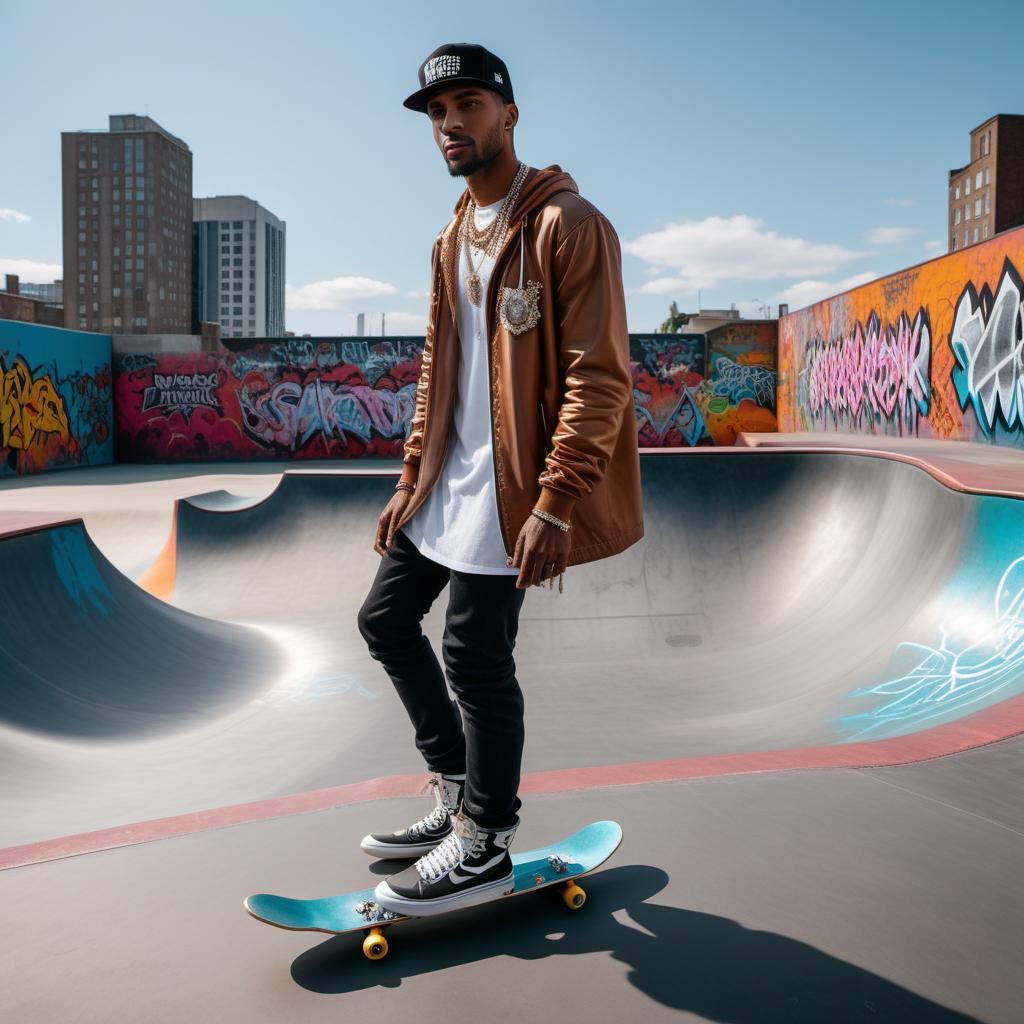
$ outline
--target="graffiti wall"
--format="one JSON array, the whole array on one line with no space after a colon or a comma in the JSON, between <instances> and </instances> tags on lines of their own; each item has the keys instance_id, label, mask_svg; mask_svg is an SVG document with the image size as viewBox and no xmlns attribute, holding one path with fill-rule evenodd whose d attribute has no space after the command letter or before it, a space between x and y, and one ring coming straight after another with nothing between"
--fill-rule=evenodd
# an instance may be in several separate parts
<instances>
[{"instance_id":1,"label":"graffiti wall","mask_svg":"<svg viewBox=\"0 0 1024 1024\"><path fill-rule=\"evenodd\" d=\"M395 337L383 339L280 339L233 351L187 354L114 354L117 419L117 458L130 461L194 460L198 461L292 457L311 458L400 457L412 415L423 337Z\"/></svg>"},{"instance_id":2,"label":"graffiti wall","mask_svg":"<svg viewBox=\"0 0 1024 1024\"><path fill-rule=\"evenodd\" d=\"M118 354L114 355L117 459L129 461L222 460L272 458L400 458L412 415L424 338L417 336L380 339L350 338L276 339L237 349L185 354ZM641 446L734 444L738 430L773 430L775 421L775 323L730 324L708 334L630 335L638 439Z\"/></svg>"},{"instance_id":3,"label":"graffiti wall","mask_svg":"<svg viewBox=\"0 0 1024 1024\"><path fill-rule=\"evenodd\" d=\"M779 330L779 429L785 431L832 431L969 440L1024 448L1024 373L1022 329L1024 314L1024 227L967 248L885 277L781 318Z\"/></svg>"},{"instance_id":4,"label":"graffiti wall","mask_svg":"<svg viewBox=\"0 0 1024 1024\"><path fill-rule=\"evenodd\" d=\"M111 336L0 319L0 476L79 466L104 464L112 462Z\"/></svg>"},{"instance_id":5,"label":"graffiti wall","mask_svg":"<svg viewBox=\"0 0 1024 1024\"><path fill-rule=\"evenodd\" d=\"M775 322L744 321L722 325L704 334L630 334L634 395L639 445L643 447L733 445L740 431L772 431L776 429L775 402L776 378L776 326Z\"/></svg>"},{"instance_id":6,"label":"graffiti wall","mask_svg":"<svg viewBox=\"0 0 1024 1024\"><path fill-rule=\"evenodd\" d=\"M696 390L704 380L706 371L705 335L701 334L630 334L634 403L640 447L691 446L709 443L702 415L695 399Z\"/></svg>"}]
</instances>

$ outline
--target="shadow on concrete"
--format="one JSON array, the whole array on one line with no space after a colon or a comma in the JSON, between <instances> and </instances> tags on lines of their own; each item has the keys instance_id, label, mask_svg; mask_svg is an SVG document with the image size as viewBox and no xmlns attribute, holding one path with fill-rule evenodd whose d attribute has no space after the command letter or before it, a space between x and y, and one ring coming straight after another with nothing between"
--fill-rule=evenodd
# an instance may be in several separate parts
<instances>
[{"instance_id":1,"label":"shadow on concrete","mask_svg":"<svg viewBox=\"0 0 1024 1024\"><path fill-rule=\"evenodd\" d=\"M397 926L389 934L392 950L383 961L371 962L362 957L357 935L337 936L302 954L292 965L292 977L303 988L328 995L374 988L397 988L408 978L501 957L530 959L604 952L631 968L627 978L636 988L658 1003L714 1021L735 1024L845 1024L855 1022L906 1024L978 1021L802 942L771 932L748 929L732 920L710 914L646 902L666 885L669 876L658 867L637 865L606 870L589 877L587 906L571 914L551 891ZM622 923L611 915L623 910L632 923Z\"/></svg>"}]
</instances>

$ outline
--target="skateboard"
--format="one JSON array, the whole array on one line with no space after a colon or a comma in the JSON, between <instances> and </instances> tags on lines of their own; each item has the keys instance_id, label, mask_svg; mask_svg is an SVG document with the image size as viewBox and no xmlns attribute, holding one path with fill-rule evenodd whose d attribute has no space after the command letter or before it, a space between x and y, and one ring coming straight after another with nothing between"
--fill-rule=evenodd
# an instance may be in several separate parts
<instances>
[{"instance_id":1,"label":"skateboard","mask_svg":"<svg viewBox=\"0 0 1024 1024\"><path fill-rule=\"evenodd\" d=\"M365 932L362 950L367 959L377 960L386 956L389 946L384 930L399 922L411 919L410 915L395 914L378 905L372 888L321 899L297 899L269 894L253 894L242 900L246 911L256 919L279 928L340 934L359 931ZM579 910L584 904L587 896L577 880L599 867L617 850L622 838L621 826L615 821L597 821L553 845L511 855L514 867L514 877L507 889L496 893L488 902L555 885L560 886L563 901L570 910Z\"/></svg>"}]
</instances>

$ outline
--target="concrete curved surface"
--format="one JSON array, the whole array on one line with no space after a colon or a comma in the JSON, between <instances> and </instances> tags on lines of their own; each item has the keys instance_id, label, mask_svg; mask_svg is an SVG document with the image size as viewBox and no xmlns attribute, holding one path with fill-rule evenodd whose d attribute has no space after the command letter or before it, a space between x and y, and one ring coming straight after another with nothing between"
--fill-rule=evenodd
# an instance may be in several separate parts
<instances>
[{"instance_id":1,"label":"concrete curved surface","mask_svg":"<svg viewBox=\"0 0 1024 1024\"><path fill-rule=\"evenodd\" d=\"M561 748L563 758L612 750L621 758L768 749L903 735L965 714L1024 691L1012 639L1024 574L1018 563L1024 509L1018 501L956 493L906 463L851 455L746 452L747 457L700 450L643 457L645 538L618 556L569 569L563 595L534 587L523 609L515 659L539 720L559 724L566 706L574 705L572 736L541 748ZM174 603L209 616L241 615L253 621L290 622L331 633L322 657L359 658L364 650L353 624L379 558L371 549L373 526L392 485L377 474L287 472L272 495L241 507L205 496L178 503ZM426 621L435 628L443 623L442 597Z\"/></svg>"},{"instance_id":2,"label":"concrete curved surface","mask_svg":"<svg viewBox=\"0 0 1024 1024\"><path fill-rule=\"evenodd\" d=\"M643 454L645 537L625 553L568 570L563 593L534 587L524 603L515 658L527 708L526 772L545 773L706 757L780 756L830 748L909 736L1004 703L1024 691L1024 676L1017 655L1021 505L1015 500L957 493L908 463L857 454L702 449ZM221 491L177 504L174 533L163 558L173 584L167 614L192 613L194 622L253 626L260 638L222 671L229 684L220 689L221 670L190 675L191 684L220 690L230 704L196 710L194 727L182 737L121 744L117 752L75 749L72 771L49 771L16 733L5 739L2 757L37 799L21 801L0 841L10 845L163 817L423 772L408 726L380 665L369 658L355 620L380 559L371 548L376 518L391 492L396 471L286 472L273 492L254 501ZM423 624L439 653L445 603L443 591ZM272 670L263 652L282 659ZM142 635L129 619L126 634Z\"/></svg>"},{"instance_id":3,"label":"concrete curved surface","mask_svg":"<svg viewBox=\"0 0 1024 1024\"><path fill-rule=\"evenodd\" d=\"M47 737L92 738L135 738L175 732L214 718L265 688L280 656L266 639L253 631L189 614L155 599L112 567L78 521L0 533L0 572L6 584L0 588L0 724L33 730Z\"/></svg>"},{"instance_id":4,"label":"concrete curved surface","mask_svg":"<svg viewBox=\"0 0 1024 1024\"><path fill-rule=\"evenodd\" d=\"M596 817L620 820L626 837L613 862L590 880L586 912L572 915L542 899L475 909L403 928L387 961L368 966L357 942L265 928L243 913L240 898L258 890L312 897L359 888L390 867L366 863L357 836L410 821L424 809L422 768L383 670L363 652L353 619L376 565L372 527L394 479L291 473L265 501L217 496L183 504L163 568L178 571L172 607L147 598L102 567L99 578L128 605L124 630L144 614L248 640L242 658L261 651L263 675L231 691L227 711L208 706L191 727L113 740L0 726L0 842L30 842L1 853L0 880L10 950L3 1010L14 1019L109 1020L112 986L125 1013L314 1020L379 1014L382 985L394 1010L432 1021L450 1018L453 986L476 1006L503 992L503 1013L531 1019L805 1021L1017 1021L1022 1000L1021 759L1024 705L1020 682L1020 501L955 492L914 464L873 454L747 451L644 456L647 537L627 553L567 573L565 593L528 592L516 655L529 715L521 844L536 847ZM4 601L47 582L107 641L94 601L103 590L53 570L53 540L0 570ZM20 525L41 538L75 524L66 518ZM82 664L103 665L108 653L99 642L79 651ZM435 640L443 618L443 595L425 625ZM831 771L771 771L815 764Z\"/></svg>"}]
</instances>

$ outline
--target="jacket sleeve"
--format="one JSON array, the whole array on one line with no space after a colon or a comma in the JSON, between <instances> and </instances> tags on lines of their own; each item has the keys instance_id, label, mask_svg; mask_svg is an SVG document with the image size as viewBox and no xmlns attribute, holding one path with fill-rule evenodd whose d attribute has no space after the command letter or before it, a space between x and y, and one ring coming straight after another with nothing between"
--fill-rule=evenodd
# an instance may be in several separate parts
<instances>
[{"instance_id":1,"label":"jacket sleeve","mask_svg":"<svg viewBox=\"0 0 1024 1024\"><path fill-rule=\"evenodd\" d=\"M554 256L555 308L558 318L559 360L563 381L563 396L543 470L537 479L542 489L535 506L568 521L576 502L592 490L604 473L618 437L624 415L633 403L633 392L619 239L605 215L595 211L573 227L561 241Z\"/></svg>"},{"instance_id":2,"label":"jacket sleeve","mask_svg":"<svg viewBox=\"0 0 1024 1024\"><path fill-rule=\"evenodd\" d=\"M421 360L421 367L416 387L414 409L409 429L403 448L403 463L418 468L422 450L423 429L427 394L432 366L433 347L439 301L439 290L443 285L438 270L439 251L443 232L439 234L435 240L431 256L431 291L429 303L428 318ZM410 478L409 470L404 469L402 476L406 479ZM415 473L410 477L415 480Z\"/></svg>"}]
</instances>

